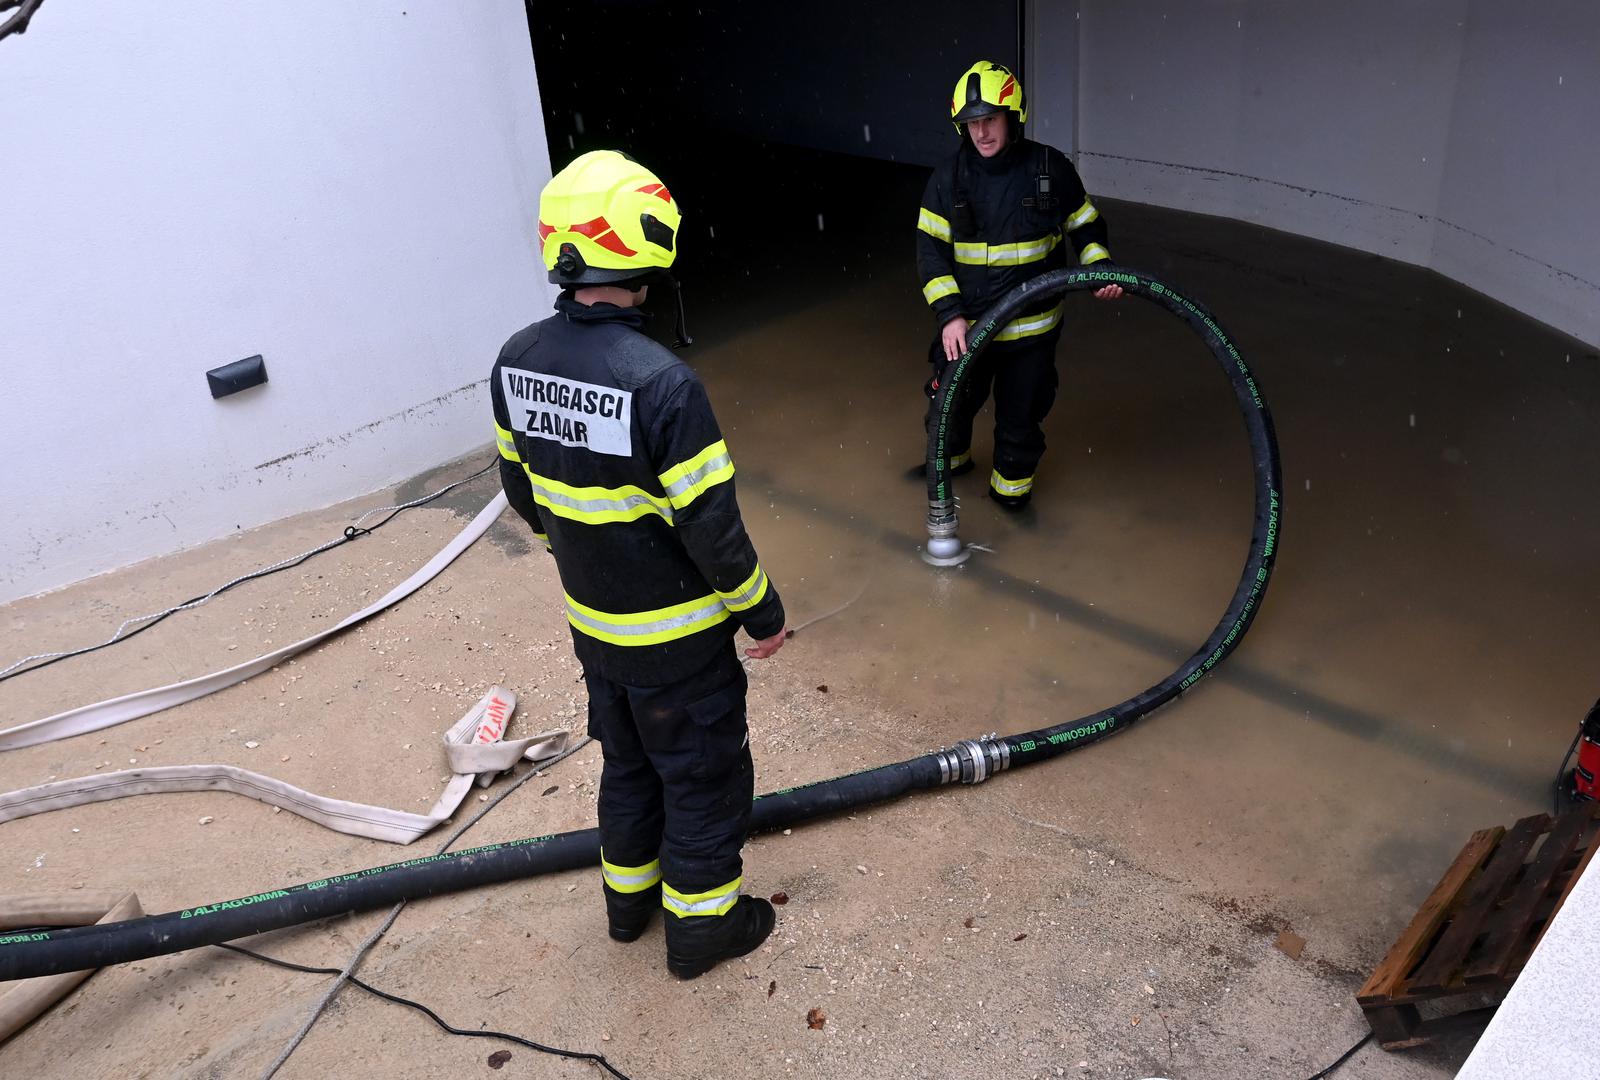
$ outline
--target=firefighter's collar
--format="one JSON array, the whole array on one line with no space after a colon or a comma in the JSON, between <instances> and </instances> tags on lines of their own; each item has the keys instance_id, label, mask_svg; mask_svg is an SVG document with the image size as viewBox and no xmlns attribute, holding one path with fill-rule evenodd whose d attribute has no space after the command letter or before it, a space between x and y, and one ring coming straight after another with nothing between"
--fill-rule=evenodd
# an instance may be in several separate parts
<instances>
[{"instance_id":1,"label":"firefighter's collar","mask_svg":"<svg viewBox=\"0 0 1600 1080\"><path fill-rule=\"evenodd\" d=\"M1003 149L991 158L984 158L968 140L963 148L969 159L978 170L992 175L1008 172L1016 159L1017 151L1023 139L1019 136L1008 141Z\"/></svg>"},{"instance_id":2,"label":"firefighter's collar","mask_svg":"<svg viewBox=\"0 0 1600 1080\"><path fill-rule=\"evenodd\" d=\"M588 305L577 302L569 291L563 291L555 303L555 309L570 321L586 323L619 323L635 329L641 328L648 319L649 315L638 307L621 307L605 302Z\"/></svg>"}]
</instances>

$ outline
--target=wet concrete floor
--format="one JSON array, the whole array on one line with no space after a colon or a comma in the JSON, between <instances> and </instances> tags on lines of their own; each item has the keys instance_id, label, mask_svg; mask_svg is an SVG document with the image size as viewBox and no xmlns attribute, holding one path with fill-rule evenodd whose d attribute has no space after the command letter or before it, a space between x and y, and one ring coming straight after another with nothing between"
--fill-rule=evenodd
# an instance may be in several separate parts
<instances>
[{"instance_id":1,"label":"wet concrete floor","mask_svg":"<svg viewBox=\"0 0 1600 1080\"><path fill-rule=\"evenodd\" d=\"M1426 272L1248 226L1102 200L1119 260L1160 276L1214 310L1253 367L1276 418L1286 484L1278 567L1255 627L1225 667L1169 707L1104 743L970 790L925 797L751 843L751 880L792 897L772 948L691 991L663 979L656 956L596 941L591 878L566 874L414 905L368 970L471 1023L502 1007L507 1027L595 1048L597 1016L613 1053L638 1075L1042 1075L1236 1077L1307 1075L1360 1034L1350 997L1470 832L1542 809L1558 759L1594 695L1597 508L1600 361L1590 350ZM1059 397L1032 508L1009 516L982 497L990 437L980 418L976 472L959 480L964 538L992 548L952 571L922 564L921 395L929 322L908 259L919 171L829 158L774 211L778 240L735 228L710 187L666 177L693 209L684 245L695 365L705 378L736 459L743 513L796 626L859 599L804 629L770 665L752 665L752 739L762 791L907 757L977 733L1022 731L1103 710L1167 675L1220 618L1246 556L1252 493L1243 424L1214 360L1179 322L1147 302L1069 297ZM357 633L219 697L103 733L0 758L0 790L129 762L237 761L341 797L425 807L436 794L431 741L492 680L517 687L532 723L577 726L581 712L553 574L509 518L435 584ZM6 825L7 882L23 888L135 885L157 911L404 857L241 801L189 795L105 805ZM303 1020L316 986L209 951L110 970L0 1053L14 1067L48 1076L55 1046L99 1027L119 1034L77 1058L97 1074L255 1075ZM440 546L461 522L435 509L103 653L0 685L0 713L21 720L222 666L349 612ZM0 660L98 639L99 627L326 539L345 506L0 609ZM479 1065L484 1055L362 1002L330 1015L286 1075L438 1075ZM541 834L592 822L592 754L543 797L509 800L468 842ZM377 915L282 932L264 943L310 963L342 962ZM1405 1078L1448 1074L1471 1048L1470 1039L1400 1056L1364 1051L1350 1075ZM488 496L483 480L438 504L466 515ZM1298 963L1270 948L1283 927L1309 940ZM428 475L359 507L420 495L442 478ZM636 1014L618 1011L618 987L642 988ZM802 1022L820 1004L835 1018L822 1034Z\"/></svg>"},{"instance_id":2,"label":"wet concrete floor","mask_svg":"<svg viewBox=\"0 0 1600 1080\"><path fill-rule=\"evenodd\" d=\"M1214 310L1254 370L1277 422L1285 487L1279 565L1252 633L1221 673L1123 735L1015 779L1054 814L1129 833L1171 876L1291 912L1297 924L1370 941L1375 961L1471 831L1544 809L1557 763L1597 686L1600 512L1592 496L1600 458L1592 433L1600 413L1600 362L1593 350L1425 270L1247 225L1101 199L1118 261L1156 274ZM768 288L759 317L744 318L736 289L705 316L691 360L707 380L740 467L741 500L766 564L798 622L865 592L857 603L802 635L829 648L836 682L870 687L916 717L929 745L992 731L1019 732L1103 710L1162 678L1194 650L1219 618L1241 571L1251 520L1251 470L1241 419L1217 364L1187 327L1149 302L1068 296L1059 395L1031 508L1013 516L985 499L989 417L979 418L975 472L959 480L964 539L991 547L957 570L932 570L917 559L926 496L906 471L921 459L923 353L932 328L908 263L909 237L887 230L834 243L785 309Z\"/></svg>"}]
</instances>

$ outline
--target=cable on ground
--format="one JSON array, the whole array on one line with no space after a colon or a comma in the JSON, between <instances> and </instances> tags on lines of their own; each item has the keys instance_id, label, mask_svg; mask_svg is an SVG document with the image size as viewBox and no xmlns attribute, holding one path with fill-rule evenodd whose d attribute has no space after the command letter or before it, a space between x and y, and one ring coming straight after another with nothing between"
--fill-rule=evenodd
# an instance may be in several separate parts
<instances>
[{"instance_id":1,"label":"cable on ground","mask_svg":"<svg viewBox=\"0 0 1600 1080\"><path fill-rule=\"evenodd\" d=\"M1307 1078L1307 1080L1320 1080L1331 1075L1351 1058L1374 1037L1370 1031L1347 1050L1337 1059L1333 1063Z\"/></svg>"},{"instance_id":2,"label":"cable on ground","mask_svg":"<svg viewBox=\"0 0 1600 1080\"><path fill-rule=\"evenodd\" d=\"M360 945L342 970L333 972L339 976L319 1000L302 1026L269 1067L262 1073L261 1080L271 1080L308 1034L328 1005L347 981L355 981L353 972L370 949L393 924L408 901L402 899L390 911L382 924ZM435 854L444 854L463 834L524 784L593 741L587 735L539 768L530 770L511 784L455 830L442 844Z\"/></svg>"},{"instance_id":3,"label":"cable on ground","mask_svg":"<svg viewBox=\"0 0 1600 1080\"><path fill-rule=\"evenodd\" d=\"M452 1026L426 1005L379 989L354 976L347 976L348 981L363 990L384 1000L409 1007L425 1014L441 1028L454 1035L501 1039L544 1053L565 1058L594 1062L621 1080L630 1080L627 1076L610 1063L603 1055L548 1046L516 1035L484 1029L462 1029ZM282 968L305 973L339 975L346 974L337 968L307 966L283 960L228 943L219 943L216 947L240 954Z\"/></svg>"},{"instance_id":4,"label":"cable on ground","mask_svg":"<svg viewBox=\"0 0 1600 1080\"><path fill-rule=\"evenodd\" d=\"M38 654L22 658L0 671L0 682L41 669L63 660L97 651L129 639L161 622L173 614L198 607L241 584L296 567L313 557L375 531L405 510L426 504L494 469L497 459L485 467L432 493L402 504L377 508L364 513L337 538L297 555L238 577L203 595L195 597L156 613L126 619L107 640L99 644L66 651ZM373 515L385 512L389 515L369 528L361 524ZM130 632L128 626L142 623Z\"/></svg>"}]
</instances>

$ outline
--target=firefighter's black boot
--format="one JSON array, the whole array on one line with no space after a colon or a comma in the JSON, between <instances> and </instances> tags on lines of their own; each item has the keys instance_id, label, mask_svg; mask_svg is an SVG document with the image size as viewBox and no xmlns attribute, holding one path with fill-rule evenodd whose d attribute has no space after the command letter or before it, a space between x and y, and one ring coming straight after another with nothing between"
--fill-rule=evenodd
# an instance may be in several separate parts
<instances>
[{"instance_id":1,"label":"firefighter's black boot","mask_svg":"<svg viewBox=\"0 0 1600 1080\"><path fill-rule=\"evenodd\" d=\"M647 927L654 913L661 909L661 891L658 883L652 887L636 893L621 893L603 885L608 919L608 934L615 941L626 943L637 940Z\"/></svg>"},{"instance_id":2,"label":"firefighter's black boot","mask_svg":"<svg viewBox=\"0 0 1600 1080\"><path fill-rule=\"evenodd\" d=\"M1002 494L991 487L988 492L989 498L999 506L1008 511L1019 511L1028 505L1031 500L1031 491L1016 495Z\"/></svg>"},{"instance_id":3,"label":"firefighter's black boot","mask_svg":"<svg viewBox=\"0 0 1600 1080\"><path fill-rule=\"evenodd\" d=\"M771 903L763 898L741 895L732 909L720 916L668 917L666 930L669 970L680 979L693 979L709 970L721 961L750 953L765 941L775 927L775 912Z\"/></svg>"}]
</instances>

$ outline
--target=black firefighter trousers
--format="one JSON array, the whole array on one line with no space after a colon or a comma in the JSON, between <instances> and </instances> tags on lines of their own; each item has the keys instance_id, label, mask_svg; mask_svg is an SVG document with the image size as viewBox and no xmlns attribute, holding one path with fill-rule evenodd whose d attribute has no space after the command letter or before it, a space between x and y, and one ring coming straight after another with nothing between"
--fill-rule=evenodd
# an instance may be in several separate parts
<instances>
[{"instance_id":1,"label":"black firefighter trousers","mask_svg":"<svg viewBox=\"0 0 1600 1080\"><path fill-rule=\"evenodd\" d=\"M1057 330L1012 341L995 341L987 345L964 376L959 399L953 406L947 437L948 457L954 461L970 451L974 419L993 391L995 403L994 470L1012 483L1032 478L1047 446L1041 425L1054 403L1058 384L1055 358L1061 331ZM951 365L945 357L941 338L936 335L928 354L934 373L924 388L930 400L926 423L930 433L935 420L936 380L941 384Z\"/></svg>"},{"instance_id":2,"label":"black firefighter trousers","mask_svg":"<svg viewBox=\"0 0 1600 1080\"><path fill-rule=\"evenodd\" d=\"M747 680L731 637L710 664L685 679L660 687L627 686L586 671L588 694L588 733L600 742L604 756L597 814L608 889L618 868L646 888L657 858L666 905L705 894L736 900L754 791L745 704ZM695 913L720 914L721 902L703 901Z\"/></svg>"}]
</instances>

